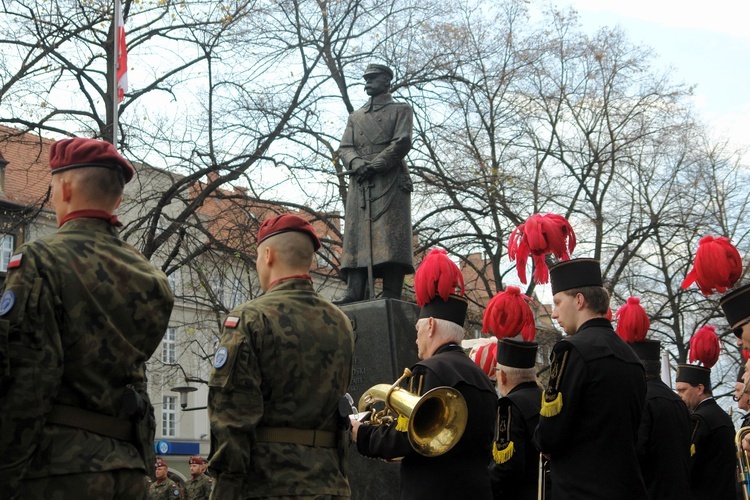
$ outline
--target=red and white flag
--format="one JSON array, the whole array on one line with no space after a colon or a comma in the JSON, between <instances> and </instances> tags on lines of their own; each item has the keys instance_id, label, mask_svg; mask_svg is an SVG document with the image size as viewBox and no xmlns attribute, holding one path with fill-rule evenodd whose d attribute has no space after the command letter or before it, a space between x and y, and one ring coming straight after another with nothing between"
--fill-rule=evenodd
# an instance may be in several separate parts
<instances>
[{"instance_id":1,"label":"red and white flag","mask_svg":"<svg viewBox=\"0 0 750 500\"><path fill-rule=\"evenodd\" d=\"M117 53L117 68L116 72L117 88L117 103L122 102L125 93L128 89L127 68L127 48L125 38L125 32L121 6L120 2L117 0L115 9L116 21Z\"/></svg>"}]
</instances>

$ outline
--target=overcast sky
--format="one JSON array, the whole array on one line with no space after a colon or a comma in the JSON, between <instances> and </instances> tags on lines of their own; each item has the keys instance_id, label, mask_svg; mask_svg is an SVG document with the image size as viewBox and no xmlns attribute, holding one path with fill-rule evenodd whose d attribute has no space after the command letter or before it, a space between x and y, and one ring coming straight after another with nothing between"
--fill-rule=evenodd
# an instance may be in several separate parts
<instances>
[{"instance_id":1,"label":"overcast sky","mask_svg":"<svg viewBox=\"0 0 750 500\"><path fill-rule=\"evenodd\" d=\"M728 137L737 145L750 148L750 26L750 0L712 0L708 2L692 0L555 0L558 7L572 5L579 13L585 31L592 33L599 27L621 25L633 41L651 46L659 57L658 65L673 67L675 81L695 85L694 95L696 109L719 135Z\"/></svg>"}]
</instances>

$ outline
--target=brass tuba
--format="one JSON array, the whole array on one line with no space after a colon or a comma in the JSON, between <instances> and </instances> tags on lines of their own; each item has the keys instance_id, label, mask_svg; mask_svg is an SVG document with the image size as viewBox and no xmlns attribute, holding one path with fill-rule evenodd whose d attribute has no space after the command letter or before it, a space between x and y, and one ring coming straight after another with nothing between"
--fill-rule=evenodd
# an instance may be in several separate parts
<instances>
[{"instance_id":1,"label":"brass tuba","mask_svg":"<svg viewBox=\"0 0 750 500\"><path fill-rule=\"evenodd\" d=\"M408 420L407 434L412 448L423 456L433 457L441 455L453 448L463 435L468 417L468 411L464 398L457 390L450 387L440 387L432 389L420 397L400 387L400 382L411 375L411 371L406 367L402 376L393 384L378 384L365 391L358 403L358 412L369 411L375 402L385 402L385 409L373 414L370 421L373 426L391 422L397 417L399 421Z\"/></svg>"},{"instance_id":2,"label":"brass tuba","mask_svg":"<svg viewBox=\"0 0 750 500\"><path fill-rule=\"evenodd\" d=\"M748 452L743 449L742 443L743 439L750 431L750 427L742 427L737 432L735 436L736 453L738 462L738 481L742 490L743 498L745 500L750 500L750 460L748 456Z\"/></svg>"}]
</instances>

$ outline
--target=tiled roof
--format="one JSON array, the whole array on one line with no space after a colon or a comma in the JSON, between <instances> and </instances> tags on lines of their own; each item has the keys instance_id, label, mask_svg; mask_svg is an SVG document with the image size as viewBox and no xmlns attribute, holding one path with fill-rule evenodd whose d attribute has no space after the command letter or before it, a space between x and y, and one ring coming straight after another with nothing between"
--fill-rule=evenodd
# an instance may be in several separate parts
<instances>
[{"instance_id":1,"label":"tiled roof","mask_svg":"<svg viewBox=\"0 0 750 500\"><path fill-rule=\"evenodd\" d=\"M5 184L0 194L0 199L14 203L24 205L38 206L45 197L47 193L50 181L49 164L49 147L55 141L29 133L22 134L16 130L0 126L0 154L4 161L8 162L5 168Z\"/></svg>"}]
</instances>

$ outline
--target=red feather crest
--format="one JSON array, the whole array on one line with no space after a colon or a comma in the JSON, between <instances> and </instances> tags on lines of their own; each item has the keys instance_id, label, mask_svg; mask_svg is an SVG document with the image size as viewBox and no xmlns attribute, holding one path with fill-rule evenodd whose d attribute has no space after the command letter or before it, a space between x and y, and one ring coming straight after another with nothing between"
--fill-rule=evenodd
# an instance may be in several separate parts
<instances>
[{"instance_id":1,"label":"red feather crest","mask_svg":"<svg viewBox=\"0 0 750 500\"><path fill-rule=\"evenodd\" d=\"M448 301L450 295L456 293L456 288L460 286L460 295L464 296L464 279L458 267L448 256L445 249L433 249L423 260L416 271L414 283L417 305L421 307L430 302L439 295L444 301Z\"/></svg>"},{"instance_id":2,"label":"red feather crest","mask_svg":"<svg viewBox=\"0 0 750 500\"><path fill-rule=\"evenodd\" d=\"M539 285L549 282L549 272L545 260L546 254L552 254L561 261L570 260L570 253L575 249L576 239L573 229L568 220L558 214L532 214L525 222L513 230L508 241L508 254L510 259L516 262L518 276L522 283L527 283L526 272L527 258L531 255L535 266L534 279Z\"/></svg>"},{"instance_id":3,"label":"red feather crest","mask_svg":"<svg viewBox=\"0 0 750 500\"><path fill-rule=\"evenodd\" d=\"M513 286L508 286L504 291L495 295L486 307L483 318L483 333L493 333L498 339L514 337L520 333L525 341L533 341L535 336L535 319L529 304L534 302L528 297L520 292L520 288Z\"/></svg>"},{"instance_id":4,"label":"red feather crest","mask_svg":"<svg viewBox=\"0 0 750 500\"><path fill-rule=\"evenodd\" d=\"M703 295L710 295L716 292L723 293L729 288L733 287L742 274L743 263L739 253L728 238L724 237L715 238L709 235L701 239L694 259L693 266L680 286L685 289L695 282Z\"/></svg>"},{"instance_id":5,"label":"red feather crest","mask_svg":"<svg viewBox=\"0 0 750 500\"><path fill-rule=\"evenodd\" d=\"M639 298L635 297L629 297L626 304L620 307L615 314L617 321L616 331L619 336L628 343L639 342L645 339L647 333L650 326L650 321L645 310L640 304Z\"/></svg>"},{"instance_id":6,"label":"red feather crest","mask_svg":"<svg viewBox=\"0 0 750 500\"><path fill-rule=\"evenodd\" d=\"M699 361L707 368L711 368L718 360L720 351L720 342L713 325L707 325L702 327L694 334L690 340L689 359L690 362Z\"/></svg>"}]
</instances>

